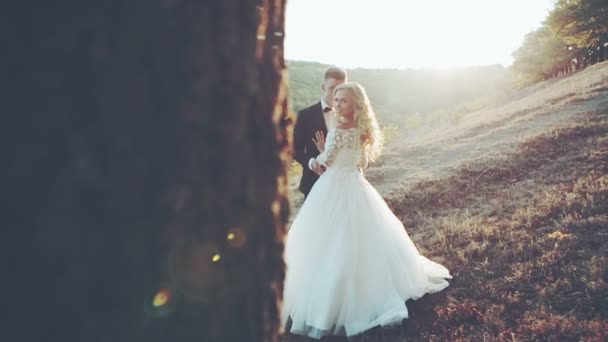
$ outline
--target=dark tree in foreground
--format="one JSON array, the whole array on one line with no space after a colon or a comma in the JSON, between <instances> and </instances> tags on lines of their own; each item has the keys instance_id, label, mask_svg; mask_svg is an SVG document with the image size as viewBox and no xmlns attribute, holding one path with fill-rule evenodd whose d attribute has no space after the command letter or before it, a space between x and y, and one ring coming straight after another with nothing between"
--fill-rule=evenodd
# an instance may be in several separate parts
<instances>
[{"instance_id":1,"label":"dark tree in foreground","mask_svg":"<svg viewBox=\"0 0 608 342\"><path fill-rule=\"evenodd\" d=\"M285 1L188 0L104 1L59 0L14 3L3 23L3 78L4 154L2 185L4 239L11 266L6 276L5 306L11 327L1 333L4 341L275 341L278 327L278 304L283 282L282 240L287 214L285 164L289 148L283 37ZM166 285L172 296L168 305L146 310L153 292Z\"/></svg>"}]
</instances>

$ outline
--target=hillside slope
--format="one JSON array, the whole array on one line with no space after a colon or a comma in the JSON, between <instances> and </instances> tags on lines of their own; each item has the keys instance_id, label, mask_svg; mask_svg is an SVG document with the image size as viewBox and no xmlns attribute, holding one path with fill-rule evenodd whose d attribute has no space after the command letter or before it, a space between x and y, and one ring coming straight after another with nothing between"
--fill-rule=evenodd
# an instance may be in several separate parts
<instances>
[{"instance_id":1,"label":"hillside slope","mask_svg":"<svg viewBox=\"0 0 608 342\"><path fill-rule=\"evenodd\" d=\"M366 341L514 341L601 341L608 339L608 63L602 63L564 79L548 81L523 90L512 99L495 107L472 113L461 123L411 138L405 137L388 147L388 154L382 163L367 173L376 187L381 189L389 205L401 220L422 254L447 266L454 276L451 286L443 292L408 302L411 317L398 329L374 329L361 338ZM310 341L303 338L287 335L285 341ZM346 341L339 338L328 338L321 341Z\"/></svg>"},{"instance_id":2,"label":"hillside slope","mask_svg":"<svg viewBox=\"0 0 608 342\"><path fill-rule=\"evenodd\" d=\"M514 149L517 144L551 129L570 122L576 118L579 114L605 106L608 99L608 62L603 62L566 78L546 81L520 91L504 102L494 106L468 113L455 122L446 120L431 127L420 127L417 131L396 139L385 150L384 155L380 162L369 169L366 174L368 178L383 194L387 194L405 184L424 177L438 177L450 172L457 166L490 157L497 157Z\"/></svg>"}]
</instances>

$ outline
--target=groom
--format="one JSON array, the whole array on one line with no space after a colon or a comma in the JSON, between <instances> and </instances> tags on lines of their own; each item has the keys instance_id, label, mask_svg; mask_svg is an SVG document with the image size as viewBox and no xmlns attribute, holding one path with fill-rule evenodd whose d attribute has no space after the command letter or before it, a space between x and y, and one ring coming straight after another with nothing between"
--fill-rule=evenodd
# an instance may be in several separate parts
<instances>
[{"instance_id":1,"label":"groom","mask_svg":"<svg viewBox=\"0 0 608 342\"><path fill-rule=\"evenodd\" d=\"M294 130L294 139L295 159L303 167L303 174L300 183L299 189L306 197L319 176L324 170L323 166L317 163L314 159L320 154L314 140L318 133L322 134L323 139L327 135L327 131L331 128L333 111L332 108L333 92L335 87L347 81L347 75L345 70L335 67L330 67L325 71L321 88L323 94L321 100L315 104L298 112L297 119Z\"/></svg>"}]
</instances>

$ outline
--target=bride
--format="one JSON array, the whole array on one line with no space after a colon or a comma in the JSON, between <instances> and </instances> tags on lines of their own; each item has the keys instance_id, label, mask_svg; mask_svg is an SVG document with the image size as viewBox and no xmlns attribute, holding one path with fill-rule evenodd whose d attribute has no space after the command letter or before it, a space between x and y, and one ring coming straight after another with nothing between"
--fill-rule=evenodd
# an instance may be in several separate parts
<instances>
[{"instance_id":1,"label":"bride","mask_svg":"<svg viewBox=\"0 0 608 342\"><path fill-rule=\"evenodd\" d=\"M314 161L325 171L313 187L287 234L284 257L287 267L282 306L282 322L284 327L291 321L290 332L319 339L326 335L340 335L353 336L377 326L399 324L409 315L404 301L419 298L425 294L439 291L448 286L449 272L446 268L420 255L398 218L393 214L382 198L359 171L377 158L381 151L381 132L364 88L357 83L345 83L335 88L334 95L335 112L340 116L340 123L328 133L325 147Z\"/></svg>"}]
</instances>

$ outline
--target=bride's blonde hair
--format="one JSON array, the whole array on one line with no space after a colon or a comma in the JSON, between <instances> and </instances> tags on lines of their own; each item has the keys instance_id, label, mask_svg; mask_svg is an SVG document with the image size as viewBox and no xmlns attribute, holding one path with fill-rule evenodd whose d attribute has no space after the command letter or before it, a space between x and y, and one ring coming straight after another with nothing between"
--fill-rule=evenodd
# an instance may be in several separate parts
<instances>
[{"instance_id":1,"label":"bride's blonde hair","mask_svg":"<svg viewBox=\"0 0 608 342\"><path fill-rule=\"evenodd\" d=\"M362 159L363 167L367 167L371 163L375 161L381 155L383 144L383 136L368 97L363 86L356 82L348 82L337 86L334 90L334 96L338 91L343 90L351 94L354 101L354 118L359 129L362 152Z\"/></svg>"}]
</instances>

